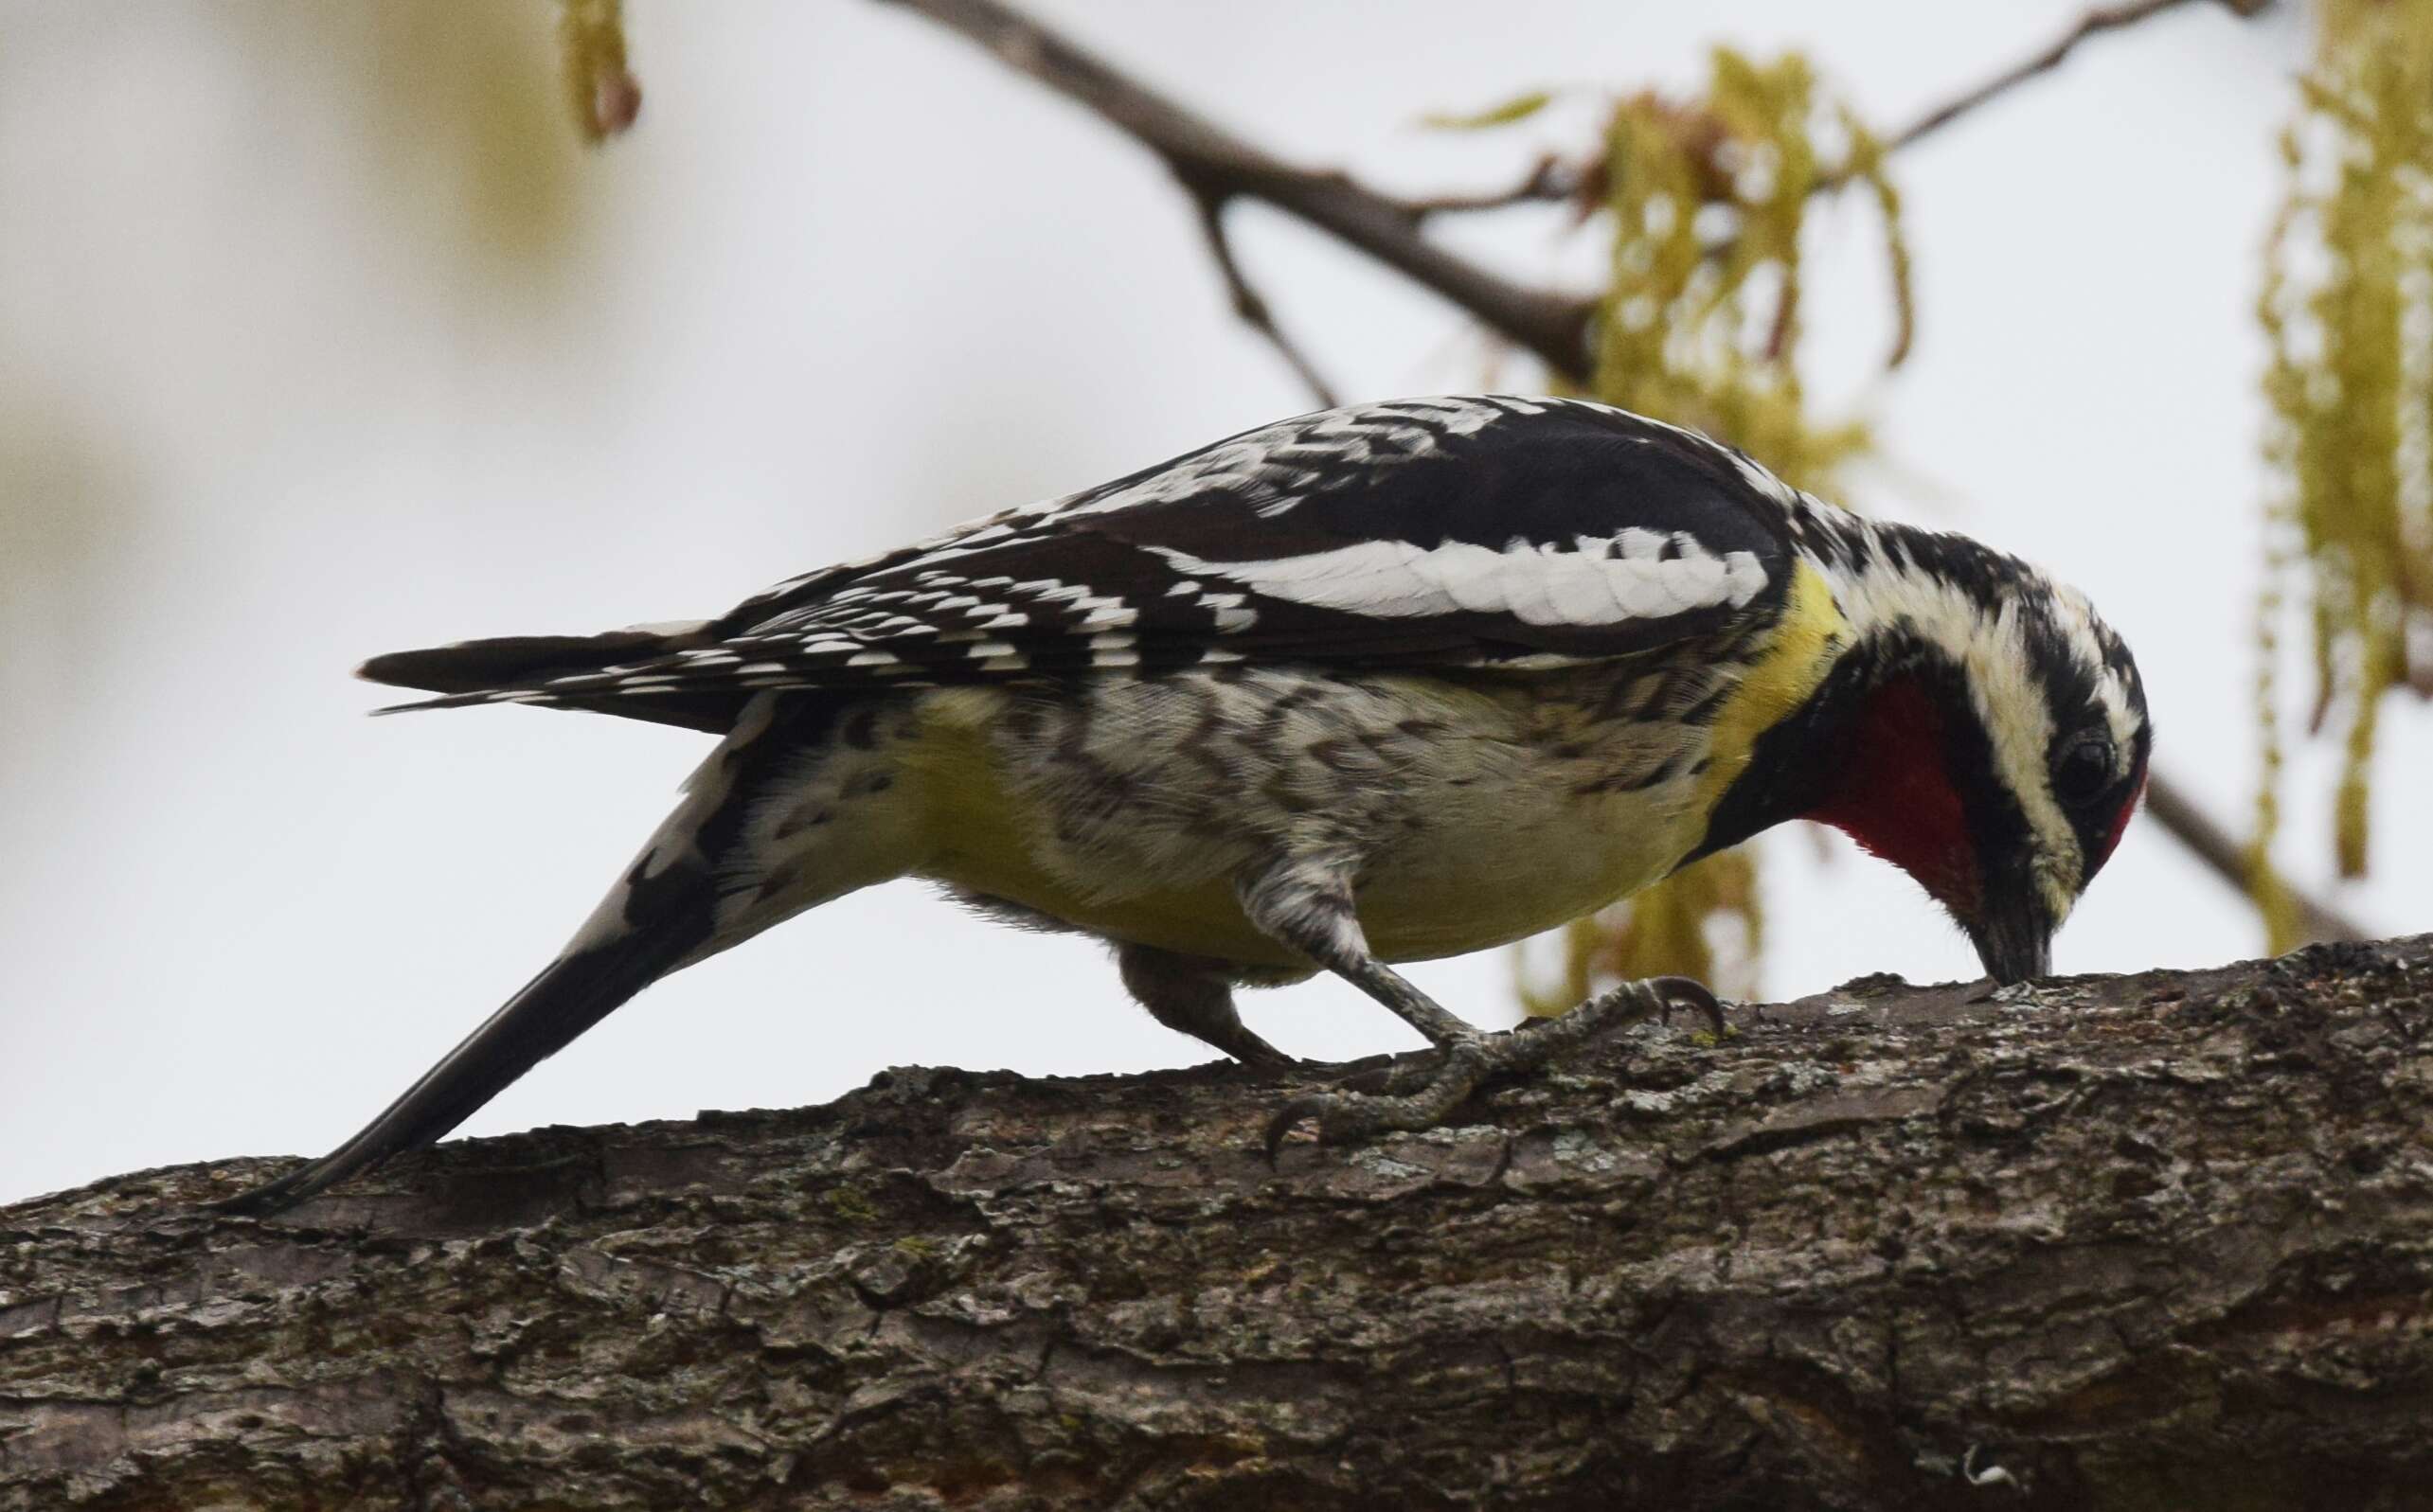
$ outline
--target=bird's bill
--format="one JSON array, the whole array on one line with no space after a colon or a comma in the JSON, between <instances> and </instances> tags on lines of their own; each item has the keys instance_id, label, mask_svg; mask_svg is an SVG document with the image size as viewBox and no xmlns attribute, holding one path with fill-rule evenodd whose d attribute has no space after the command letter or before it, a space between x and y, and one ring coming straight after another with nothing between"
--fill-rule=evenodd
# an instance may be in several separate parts
<instances>
[{"instance_id":1,"label":"bird's bill","mask_svg":"<svg viewBox=\"0 0 2433 1512\"><path fill-rule=\"evenodd\" d=\"M2024 898L2014 903L1995 903L1964 926L1989 975L1999 985L2009 985L2050 974L2052 925L2034 903Z\"/></svg>"}]
</instances>

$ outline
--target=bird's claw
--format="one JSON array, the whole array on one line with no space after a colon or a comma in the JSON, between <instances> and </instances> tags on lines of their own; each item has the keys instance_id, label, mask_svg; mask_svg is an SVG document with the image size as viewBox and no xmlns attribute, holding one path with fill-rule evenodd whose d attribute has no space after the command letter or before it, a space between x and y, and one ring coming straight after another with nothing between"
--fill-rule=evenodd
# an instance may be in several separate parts
<instances>
[{"instance_id":1,"label":"bird's claw","mask_svg":"<svg viewBox=\"0 0 2433 1512\"><path fill-rule=\"evenodd\" d=\"M1649 979L1642 985L1657 995L1661 1005L1658 1012L1659 1022L1669 1025L1673 1013L1685 1008L1695 1010L1707 1019L1711 1031L1719 1040L1727 1034L1728 1027L1722 1005L1710 989L1694 979L1681 976L1668 976Z\"/></svg>"},{"instance_id":2,"label":"bird's claw","mask_svg":"<svg viewBox=\"0 0 2433 1512\"><path fill-rule=\"evenodd\" d=\"M1436 1127L1496 1070L1505 1068L1494 1049L1508 1039L1506 1035L1477 1037L1452 1044L1434 1075L1408 1094L1346 1090L1308 1093L1290 1100L1268 1123L1263 1138L1268 1161L1273 1165L1284 1140L1299 1125L1315 1121L1317 1143L1344 1142L1392 1130L1417 1130ZM1394 1065L1356 1074L1352 1081L1379 1078L1378 1083L1388 1088L1401 1084L1405 1066Z\"/></svg>"},{"instance_id":3,"label":"bird's claw","mask_svg":"<svg viewBox=\"0 0 2433 1512\"><path fill-rule=\"evenodd\" d=\"M1494 1035L1474 1035L1449 1043L1432 1074L1407 1093L1397 1092L1416 1066L1405 1061L1355 1073L1331 1091L1305 1093L1288 1101L1265 1126L1263 1144L1271 1166L1294 1129L1314 1121L1319 1144L1346 1141L1394 1130L1422 1130L1438 1126L1493 1076L1536 1070L1574 1046L1632 1022L1686 1007L1701 1012L1721 1037L1726 1028L1722 1005L1706 987L1689 978L1669 977L1624 984L1560 1016ZM1386 1091L1354 1090L1366 1082Z\"/></svg>"}]
</instances>

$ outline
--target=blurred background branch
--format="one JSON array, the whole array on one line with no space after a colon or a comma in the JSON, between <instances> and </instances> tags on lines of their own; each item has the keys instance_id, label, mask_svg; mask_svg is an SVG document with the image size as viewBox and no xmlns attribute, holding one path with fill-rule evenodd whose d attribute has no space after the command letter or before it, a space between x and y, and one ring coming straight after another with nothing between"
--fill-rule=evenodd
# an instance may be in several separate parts
<instances>
[{"instance_id":1,"label":"blurred background branch","mask_svg":"<svg viewBox=\"0 0 2433 1512\"><path fill-rule=\"evenodd\" d=\"M1085 106L1158 155L1201 203L1253 200L1264 203L1370 256L1460 308L1558 372L1583 377L1586 370L1586 332L1596 301L1528 288L1445 250L1423 238L1410 205L1360 185L1343 173L1301 169L1280 159L1141 84L1058 33L993 0L891 0L980 44L1002 62Z\"/></svg>"},{"instance_id":2,"label":"blurred background branch","mask_svg":"<svg viewBox=\"0 0 2433 1512\"><path fill-rule=\"evenodd\" d=\"M2130 3L2090 9L2048 46L1936 108L1887 139L1887 148L1896 150L1923 139L2031 79L2059 67L2081 44L2102 33L2131 27L2186 4L2192 0L2136 0ZM2253 16L2264 10L2272 0L2214 0L2241 16Z\"/></svg>"}]
</instances>

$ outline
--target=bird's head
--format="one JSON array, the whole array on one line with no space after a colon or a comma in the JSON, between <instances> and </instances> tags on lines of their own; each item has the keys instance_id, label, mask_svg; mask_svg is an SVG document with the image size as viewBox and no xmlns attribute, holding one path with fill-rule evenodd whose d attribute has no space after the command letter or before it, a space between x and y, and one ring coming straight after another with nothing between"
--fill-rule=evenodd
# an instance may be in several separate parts
<instances>
[{"instance_id":1,"label":"bird's head","mask_svg":"<svg viewBox=\"0 0 2433 1512\"><path fill-rule=\"evenodd\" d=\"M1915 877L1961 924L1992 978L2007 985L2048 972L2051 937L2118 843L2143 792L2152 738L2142 685L2127 648L2081 596L2020 562L1957 537L1875 527L1865 531L1871 553L1828 569L1837 602L1859 634L1846 667L1833 773L1808 816L1835 826Z\"/></svg>"}]
</instances>

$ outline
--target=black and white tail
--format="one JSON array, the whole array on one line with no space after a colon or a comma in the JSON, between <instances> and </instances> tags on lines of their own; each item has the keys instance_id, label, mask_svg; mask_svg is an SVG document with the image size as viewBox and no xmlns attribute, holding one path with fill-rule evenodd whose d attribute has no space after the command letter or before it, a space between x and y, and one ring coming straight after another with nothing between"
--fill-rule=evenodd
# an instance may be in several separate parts
<instances>
[{"instance_id":1,"label":"black and white tail","mask_svg":"<svg viewBox=\"0 0 2433 1512\"><path fill-rule=\"evenodd\" d=\"M562 1049L657 978L738 941L752 930L723 921L722 898L753 877L748 823L755 804L807 747L817 748L833 720L833 708L815 697L763 694L747 704L734 729L687 784L687 796L564 952L362 1130L324 1157L218 1205L224 1210L256 1213L281 1211L396 1155L437 1142L546 1058Z\"/></svg>"},{"instance_id":2,"label":"black and white tail","mask_svg":"<svg viewBox=\"0 0 2433 1512\"><path fill-rule=\"evenodd\" d=\"M277 1213L403 1152L438 1141L540 1061L560 1050L704 944L710 934L707 913L686 913L597 947L572 949L553 962L359 1132L318 1160L218 1205L226 1211Z\"/></svg>"},{"instance_id":3,"label":"black and white tail","mask_svg":"<svg viewBox=\"0 0 2433 1512\"><path fill-rule=\"evenodd\" d=\"M383 654L358 667L358 675L370 682L444 695L467 695L544 684L558 678L603 672L621 665L646 662L707 643L707 621L631 628L592 635L497 637ZM750 694L737 690L631 696L570 697L552 701L552 705L724 734L734 726Z\"/></svg>"}]
</instances>

